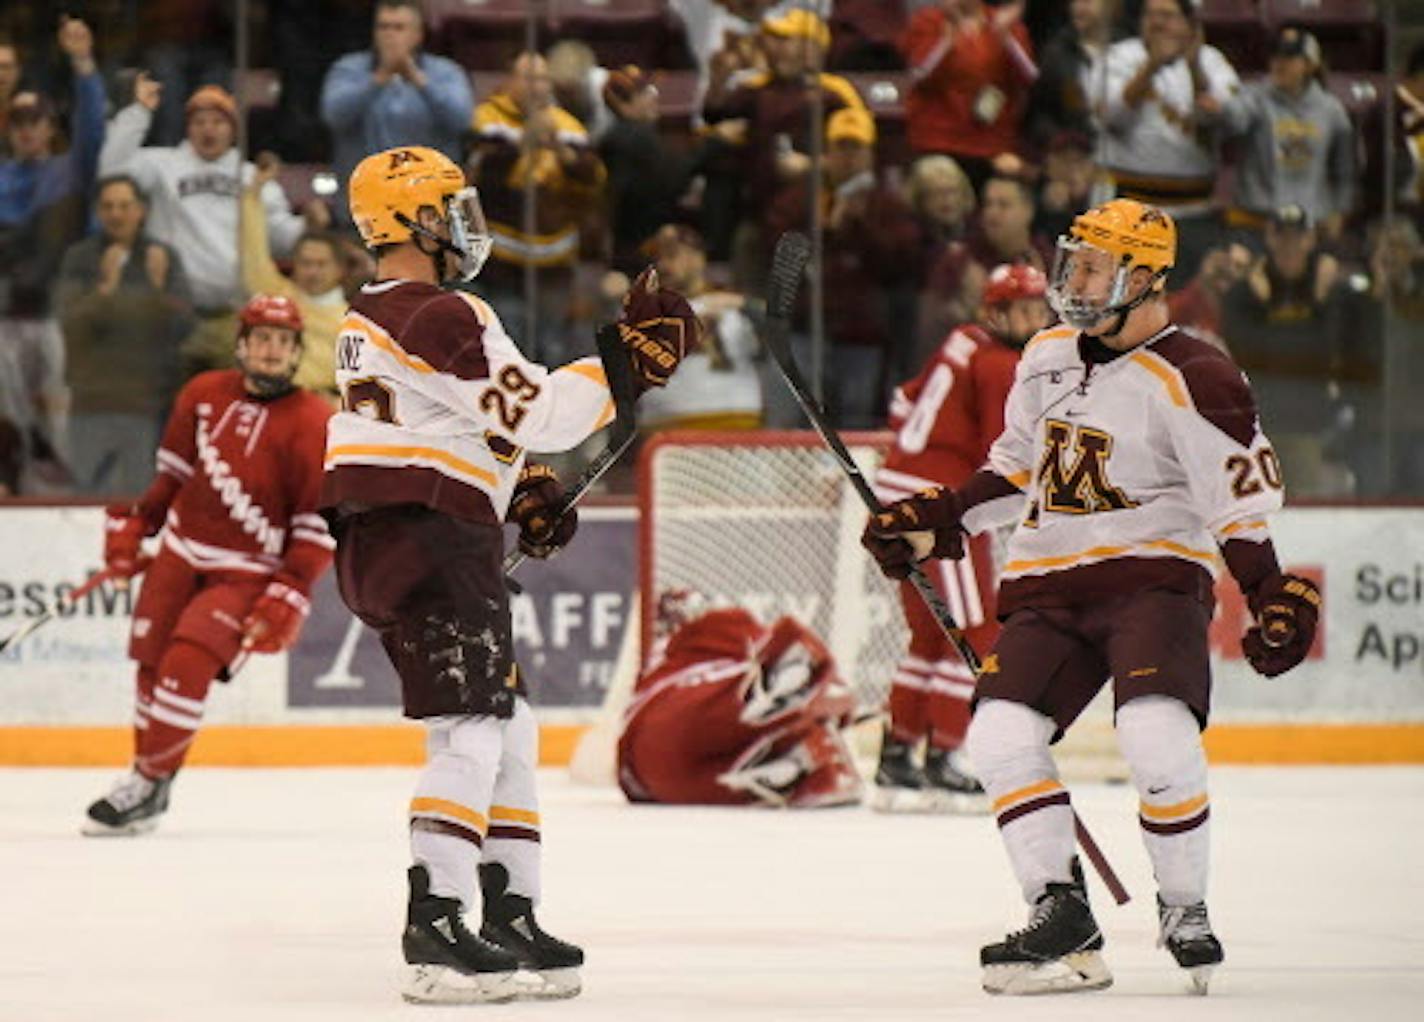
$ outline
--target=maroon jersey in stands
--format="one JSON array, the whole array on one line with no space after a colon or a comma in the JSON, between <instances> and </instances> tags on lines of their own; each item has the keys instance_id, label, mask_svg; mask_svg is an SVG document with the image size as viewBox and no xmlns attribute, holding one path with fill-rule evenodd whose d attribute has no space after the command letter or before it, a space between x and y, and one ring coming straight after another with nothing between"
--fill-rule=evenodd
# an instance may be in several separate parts
<instances>
[{"instance_id":1,"label":"maroon jersey in stands","mask_svg":"<svg viewBox=\"0 0 1424 1022\"><path fill-rule=\"evenodd\" d=\"M275 399L263 400L248 393L238 370L219 370L198 375L180 391L157 453L157 469L181 484L168 510L164 545L194 567L206 571L234 571L268 575L286 566L299 578L313 580L327 564L334 545L323 519L316 513L330 405L314 394L299 388Z\"/></svg>"}]
</instances>

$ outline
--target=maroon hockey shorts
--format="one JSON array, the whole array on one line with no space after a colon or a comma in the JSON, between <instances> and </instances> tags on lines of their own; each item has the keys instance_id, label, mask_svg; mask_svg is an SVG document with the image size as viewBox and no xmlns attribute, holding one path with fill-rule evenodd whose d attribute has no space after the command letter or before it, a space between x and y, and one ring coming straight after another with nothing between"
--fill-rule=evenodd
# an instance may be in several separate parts
<instances>
[{"instance_id":1,"label":"maroon hockey shorts","mask_svg":"<svg viewBox=\"0 0 1424 1022\"><path fill-rule=\"evenodd\" d=\"M395 505L341 517L332 530L337 540L336 569L339 588L346 605L366 624L377 631L401 682L404 712L407 717L488 714L507 719L513 714L515 696L524 694L514 662L511 620L502 567L504 540L500 526L460 520L419 505Z\"/></svg>"},{"instance_id":2,"label":"maroon hockey shorts","mask_svg":"<svg viewBox=\"0 0 1424 1022\"><path fill-rule=\"evenodd\" d=\"M174 640L186 640L208 651L225 664L230 664L240 651L243 621L269 581L267 576L236 572L200 572L165 546L143 576L140 594L135 607L129 650L130 656L144 667L156 668L166 649Z\"/></svg>"},{"instance_id":3,"label":"maroon hockey shorts","mask_svg":"<svg viewBox=\"0 0 1424 1022\"><path fill-rule=\"evenodd\" d=\"M1010 614L977 684L975 700L1003 699L1024 704L1052 718L1058 726L1055 742L1094 698L1110 676L1114 681L1114 709L1141 695L1167 695L1188 705L1204 729L1209 716L1211 684L1208 638L1210 611L1195 596L1166 590L1145 590L1084 606L1025 608Z\"/></svg>"}]
</instances>

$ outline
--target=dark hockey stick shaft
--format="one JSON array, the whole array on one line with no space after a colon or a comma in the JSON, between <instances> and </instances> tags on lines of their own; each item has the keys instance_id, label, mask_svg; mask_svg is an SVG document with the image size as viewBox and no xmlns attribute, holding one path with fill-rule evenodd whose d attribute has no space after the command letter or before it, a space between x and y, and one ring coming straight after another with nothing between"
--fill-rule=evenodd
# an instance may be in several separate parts
<instances>
[{"instance_id":1,"label":"dark hockey stick shaft","mask_svg":"<svg viewBox=\"0 0 1424 1022\"><path fill-rule=\"evenodd\" d=\"M885 510L839 435L827 420L823 410L813 396L789 349L790 314L795 292L809 256L809 244L803 235L790 231L778 241L773 258L766 330L767 346L782 375L814 429L835 457L868 511L874 516ZM939 626L976 678L982 674L982 663L933 584L918 565L911 565L909 580L934 617ZM1076 836L1086 855L1118 904L1125 904L1131 897L1079 816L1073 811Z\"/></svg>"},{"instance_id":2,"label":"dark hockey stick shaft","mask_svg":"<svg viewBox=\"0 0 1424 1022\"><path fill-rule=\"evenodd\" d=\"M635 395L630 366L615 324L605 324L597 331L596 342L614 404L615 416L606 447L588 463L578 478L565 492L553 515L553 525L557 525L571 509L575 507L628 449L636 438ZM503 568L507 580L529 557L517 548L506 556Z\"/></svg>"},{"instance_id":3,"label":"dark hockey stick shaft","mask_svg":"<svg viewBox=\"0 0 1424 1022\"><path fill-rule=\"evenodd\" d=\"M0 642L0 653L17 644L70 607L87 596L104 583L118 577L111 569L105 568L93 574L84 582L65 595L57 599L51 608L22 625ZM149 564L149 558L141 558L139 562L139 573Z\"/></svg>"}]
</instances>

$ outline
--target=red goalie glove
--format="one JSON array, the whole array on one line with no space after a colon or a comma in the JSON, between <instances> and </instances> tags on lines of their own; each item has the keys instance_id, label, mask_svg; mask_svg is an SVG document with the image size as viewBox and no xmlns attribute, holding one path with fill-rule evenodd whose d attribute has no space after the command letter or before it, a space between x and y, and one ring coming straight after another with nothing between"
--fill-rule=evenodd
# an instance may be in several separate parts
<instances>
[{"instance_id":1,"label":"red goalie glove","mask_svg":"<svg viewBox=\"0 0 1424 1022\"><path fill-rule=\"evenodd\" d=\"M636 278L624 300L623 311L617 324L621 340L628 350L628 355L639 391L664 386L681 361L697 344L700 327L697 317L684 297L676 292L659 286L657 271L650 266Z\"/></svg>"},{"instance_id":2,"label":"red goalie glove","mask_svg":"<svg viewBox=\"0 0 1424 1022\"><path fill-rule=\"evenodd\" d=\"M506 519L520 526L519 547L526 555L543 559L551 556L571 541L578 527L577 511L571 508L556 522L553 514L563 497L563 491L553 470L548 465L528 464L524 469L516 486Z\"/></svg>"},{"instance_id":3,"label":"red goalie glove","mask_svg":"<svg viewBox=\"0 0 1424 1022\"><path fill-rule=\"evenodd\" d=\"M1303 577L1286 574L1275 574L1263 580L1248 599L1259 622L1247 630L1242 641L1243 653L1256 671L1266 677L1274 677L1292 669L1304 660L1314 640L1321 606L1321 596L1315 584Z\"/></svg>"},{"instance_id":4,"label":"red goalie glove","mask_svg":"<svg viewBox=\"0 0 1424 1022\"><path fill-rule=\"evenodd\" d=\"M259 653L275 653L292 648L310 611L310 604L306 595L288 583L274 578L254 604L243 624L243 649Z\"/></svg>"},{"instance_id":5,"label":"red goalie glove","mask_svg":"<svg viewBox=\"0 0 1424 1022\"><path fill-rule=\"evenodd\" d=\"M862 534L862 544L876 560L883 574L893 579L903 579L909 576L912 565L931 557L958 560L964 557L964 529L961 522L962 514L961 502L955 491L936 487L890 505L880 514L873 517Z\"/></svg>"}]
</instances>

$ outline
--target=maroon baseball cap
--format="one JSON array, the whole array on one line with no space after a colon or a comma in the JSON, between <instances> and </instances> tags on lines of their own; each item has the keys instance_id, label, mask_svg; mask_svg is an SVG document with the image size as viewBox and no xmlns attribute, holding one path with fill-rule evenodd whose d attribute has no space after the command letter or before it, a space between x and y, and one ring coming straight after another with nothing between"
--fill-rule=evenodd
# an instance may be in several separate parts
<instances>
[{"instance_id":1,"label":"maroon baseball cap","mask_svg":"<svg viewBox=\"0 0 1424 1022\"><path fill-rule=\"evenodd\" d=\"M46 118L53 119L54 111L52 103L42 94L32 91L23 91L16 94L12 99L9 106L9 119L13 124L28 123Z\"/></svg>"}]
</instances>

